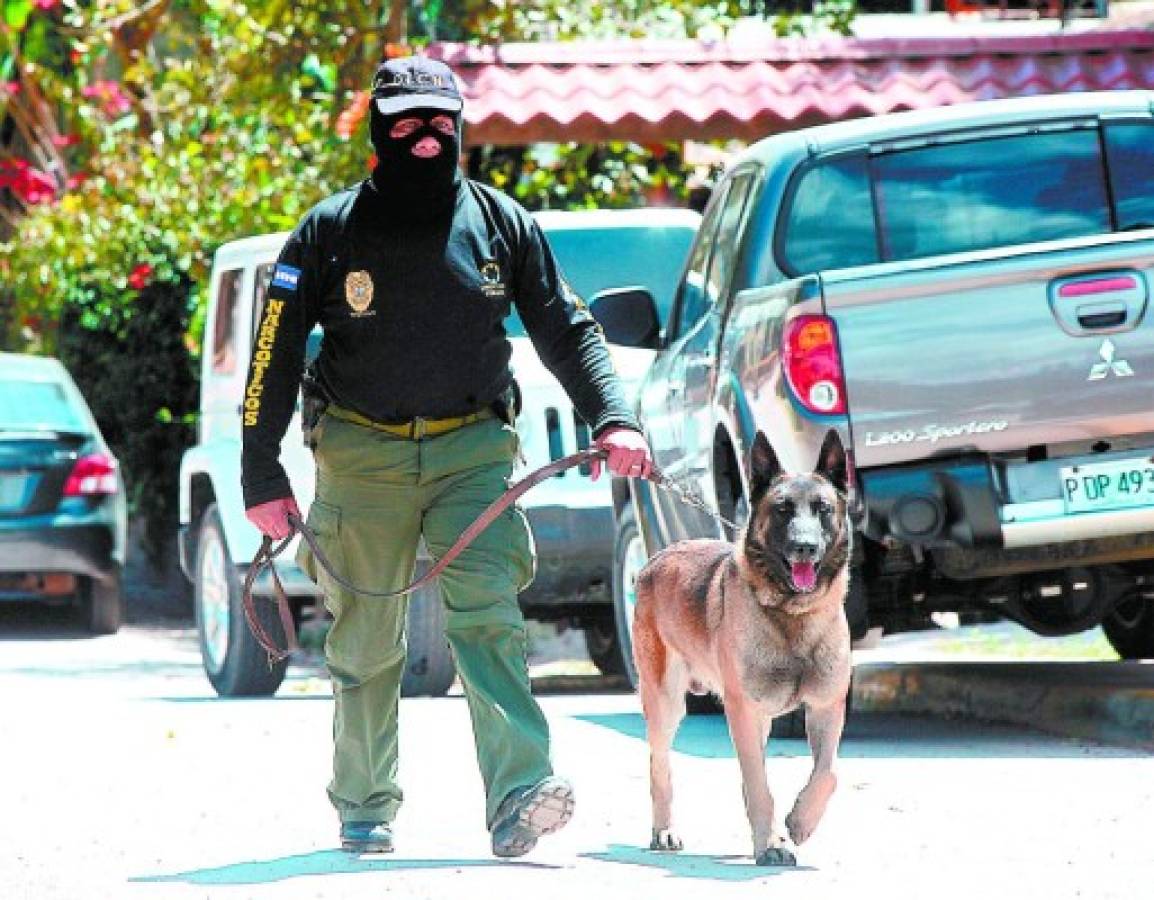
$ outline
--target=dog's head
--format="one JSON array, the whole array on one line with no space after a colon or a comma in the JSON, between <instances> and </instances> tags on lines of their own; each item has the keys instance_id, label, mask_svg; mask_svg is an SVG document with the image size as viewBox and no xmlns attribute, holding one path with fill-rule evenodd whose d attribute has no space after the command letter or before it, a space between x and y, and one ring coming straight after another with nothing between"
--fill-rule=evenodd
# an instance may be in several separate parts
<instances>
[{"instance_id":1,"label":"dog's head","mask_svg":"<svg viewBox=\"0 0 1154 900\"><path fill-rule=\"evenodd\" d=\"M742 549L751 569L775 589L766 593L761 601L773 605L776 598L782 603L794 602L827 587L846 567L850 548L850 530L847 515L847 464L844 452L836 441L829 442L823 450L817 471L803 474L785 473L764 435L758 434L750 454L751 480L750 515L743 541Z\"/></svg>"}]
</instances>

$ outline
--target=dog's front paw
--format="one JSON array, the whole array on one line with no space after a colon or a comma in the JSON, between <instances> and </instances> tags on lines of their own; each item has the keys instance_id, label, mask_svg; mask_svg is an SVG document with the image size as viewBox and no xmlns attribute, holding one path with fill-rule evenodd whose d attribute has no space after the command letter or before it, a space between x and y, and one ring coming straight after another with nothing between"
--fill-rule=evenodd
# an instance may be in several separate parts
<instances>
[{"instance_id":1,"label":"dog's front paw","mask_svg":"<svg viewBox=\"0 0 1154 900\"><path fill-rule=\"evenodd\" d=\"M683 850L683 844L681 840L674 832L669 829L653 829L650 849L656 851L674 852Z\"/></svg>"},{"instance_id":2,"label":"dog's front paw","mask_svg":"<svg viewBox=\"0 0 1154 900\"><path fill-rule=\"evenodd\" d=\"M783 846L768 847L758 855L755 861L756 865L761 866L788 867L797 865L796 858L790 850Z\"/></svg>"}]
</instances>

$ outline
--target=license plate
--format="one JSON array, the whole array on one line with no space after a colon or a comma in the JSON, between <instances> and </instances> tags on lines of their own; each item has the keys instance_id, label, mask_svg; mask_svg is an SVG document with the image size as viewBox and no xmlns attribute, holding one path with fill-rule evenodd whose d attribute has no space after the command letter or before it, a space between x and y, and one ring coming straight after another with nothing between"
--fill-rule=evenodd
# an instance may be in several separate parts
<instances>
[{"instance_id":1,"label":"license plate","mask_svg":"<svg viewBox=\"0 0 1154 900\"><path fill-rule=\"evenodd\" d=\"M1154 506L1154 462L1148 459L1130 459L1061 468L1062 495L1067 513L1077 513Z\"/></svg>"},{"instance_id":2,"label":"license plate","mask_svg":"<svg viewBox=\"0 0 1154 900\"><path fill-rule=\"evenodd\" d=\"M27 478L22 475L6 475L0 474L0 510L11 510L23 505Z\"/></svg>"}]
</instances>

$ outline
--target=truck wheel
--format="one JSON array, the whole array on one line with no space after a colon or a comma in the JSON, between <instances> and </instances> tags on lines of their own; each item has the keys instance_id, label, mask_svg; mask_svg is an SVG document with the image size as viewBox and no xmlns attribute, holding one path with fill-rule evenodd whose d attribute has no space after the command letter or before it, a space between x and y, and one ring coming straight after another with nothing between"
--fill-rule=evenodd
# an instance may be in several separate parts
<instances>
[{"instance_id":1,"label":"truck wheel","mask_svg":"<svg viewBox=\"0 0 1154 900\"><path fill-rule=\"evenodd\" d=\"M107 579L85 578L81 584L80 609L84 625L92 634L103 635L115 634L119 629L124 619L124 601L119 567Z\"/></svg>"},{"instance_id":2,"label":"truck wheel","mask_svg":"<svg viewBox=\"0 0 1154 900\"><path fill-rule=\"evenodd\" d=\"M611 677L626 677L626 664L622 656L615 616L599 616L586 621L583 626L586 648L593 663L603 675Z\"/></svg>"},{"instance_id":3,"label":"truck wheel","mask_svg":"<svg viewBox=\"0 0 1154 900\"><path fill-rule=\"evenodd\" d=\"M845 611L851 635L851 641L861 641L867 634L870 627L867 586L864 581L864 574L860 566L851 567L849 586L845 602Z\"/></svg>"},{"instance_id":4,"label":"truck wheel","mask_svg":"<svg viewBox=\"0 0 1154 900\"><path fill-rule=\"evenodd\" d=\"M636 579L647 560L645 546L635 521L632 507L628 505L621 511L616 524L612 588L618 648L624 675L632 688L637 689L638 677L633 655L632 631L636 602Z\"/></svg>"},{"instance_id":5,"label":"truck wheel","mask_svg":"<svg viewBox=\"0 0 1154 900\"><path fill-rule=\"evenodd\" d=\"M1107 639L1123 660L1154 658L1154 602L1135 591L1123 597L1103 619L1101 625Z\"/></svg>"},{"instance_id":6,"label":"truck wheel","mask_svg":"<svg viewBox=\"0 0 1154 900\"><path fill-rule=\"evenodd\" d=\"M266 696L274 694L287 672L287 659L270 665L268 655L252 635L244 617L239 574L229 554L217 505L211 503L202 515L197 545L194 590L194 603L199 641L204 668L213 687L220 696ZM285 638L274 604L258 598L257 607L264 626L275 639L283 642Z\"/></svg>"},{"instance_id":7,"label":"truck wheel","mask_svg":"<svg viewBox=\"0 0 1154 900\"><path fill-rule=\"evenodd\" d=\"M432 584L413 593L409 598L406 627L407 657L401 687L402 697L428 696L439 697L447 693L455 678L455 666L445 634L445 611L438 586ZM416 572L418 577L429 569L429 561L419 559Z\"/></svg>"}]
</instances>

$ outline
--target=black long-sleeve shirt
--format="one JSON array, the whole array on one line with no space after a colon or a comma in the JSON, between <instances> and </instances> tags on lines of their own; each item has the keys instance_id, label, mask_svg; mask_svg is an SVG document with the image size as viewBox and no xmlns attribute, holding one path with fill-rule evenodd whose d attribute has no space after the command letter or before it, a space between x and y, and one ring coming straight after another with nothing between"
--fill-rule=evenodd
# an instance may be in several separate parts
<instances>
[{"instance_id":1,"label":"black long-sleeve shirt","mask_svg":"<svg viewBox=\"0 0 1154 900\"><path fill-rule=\"evenodd\" d=\"M280 444L293 412L301 378L308 334L319 321L324 333L316 366L321 387L332 402L381 422L463 415L485 408L502 395L512 381L511 349L502 323L514 303L541 358L566 391L595 436L611 425L638 426L627 406L602 336L583 301L569 288L539 227L518 203L490 187L462 179L450 216L408 216L385 203L369 180L326 199L309 212L288 239L276 265L254 345L243 406L242 482L246 507L288 496L291 488L279 460Z\"/></svg>"}]
</instances>

